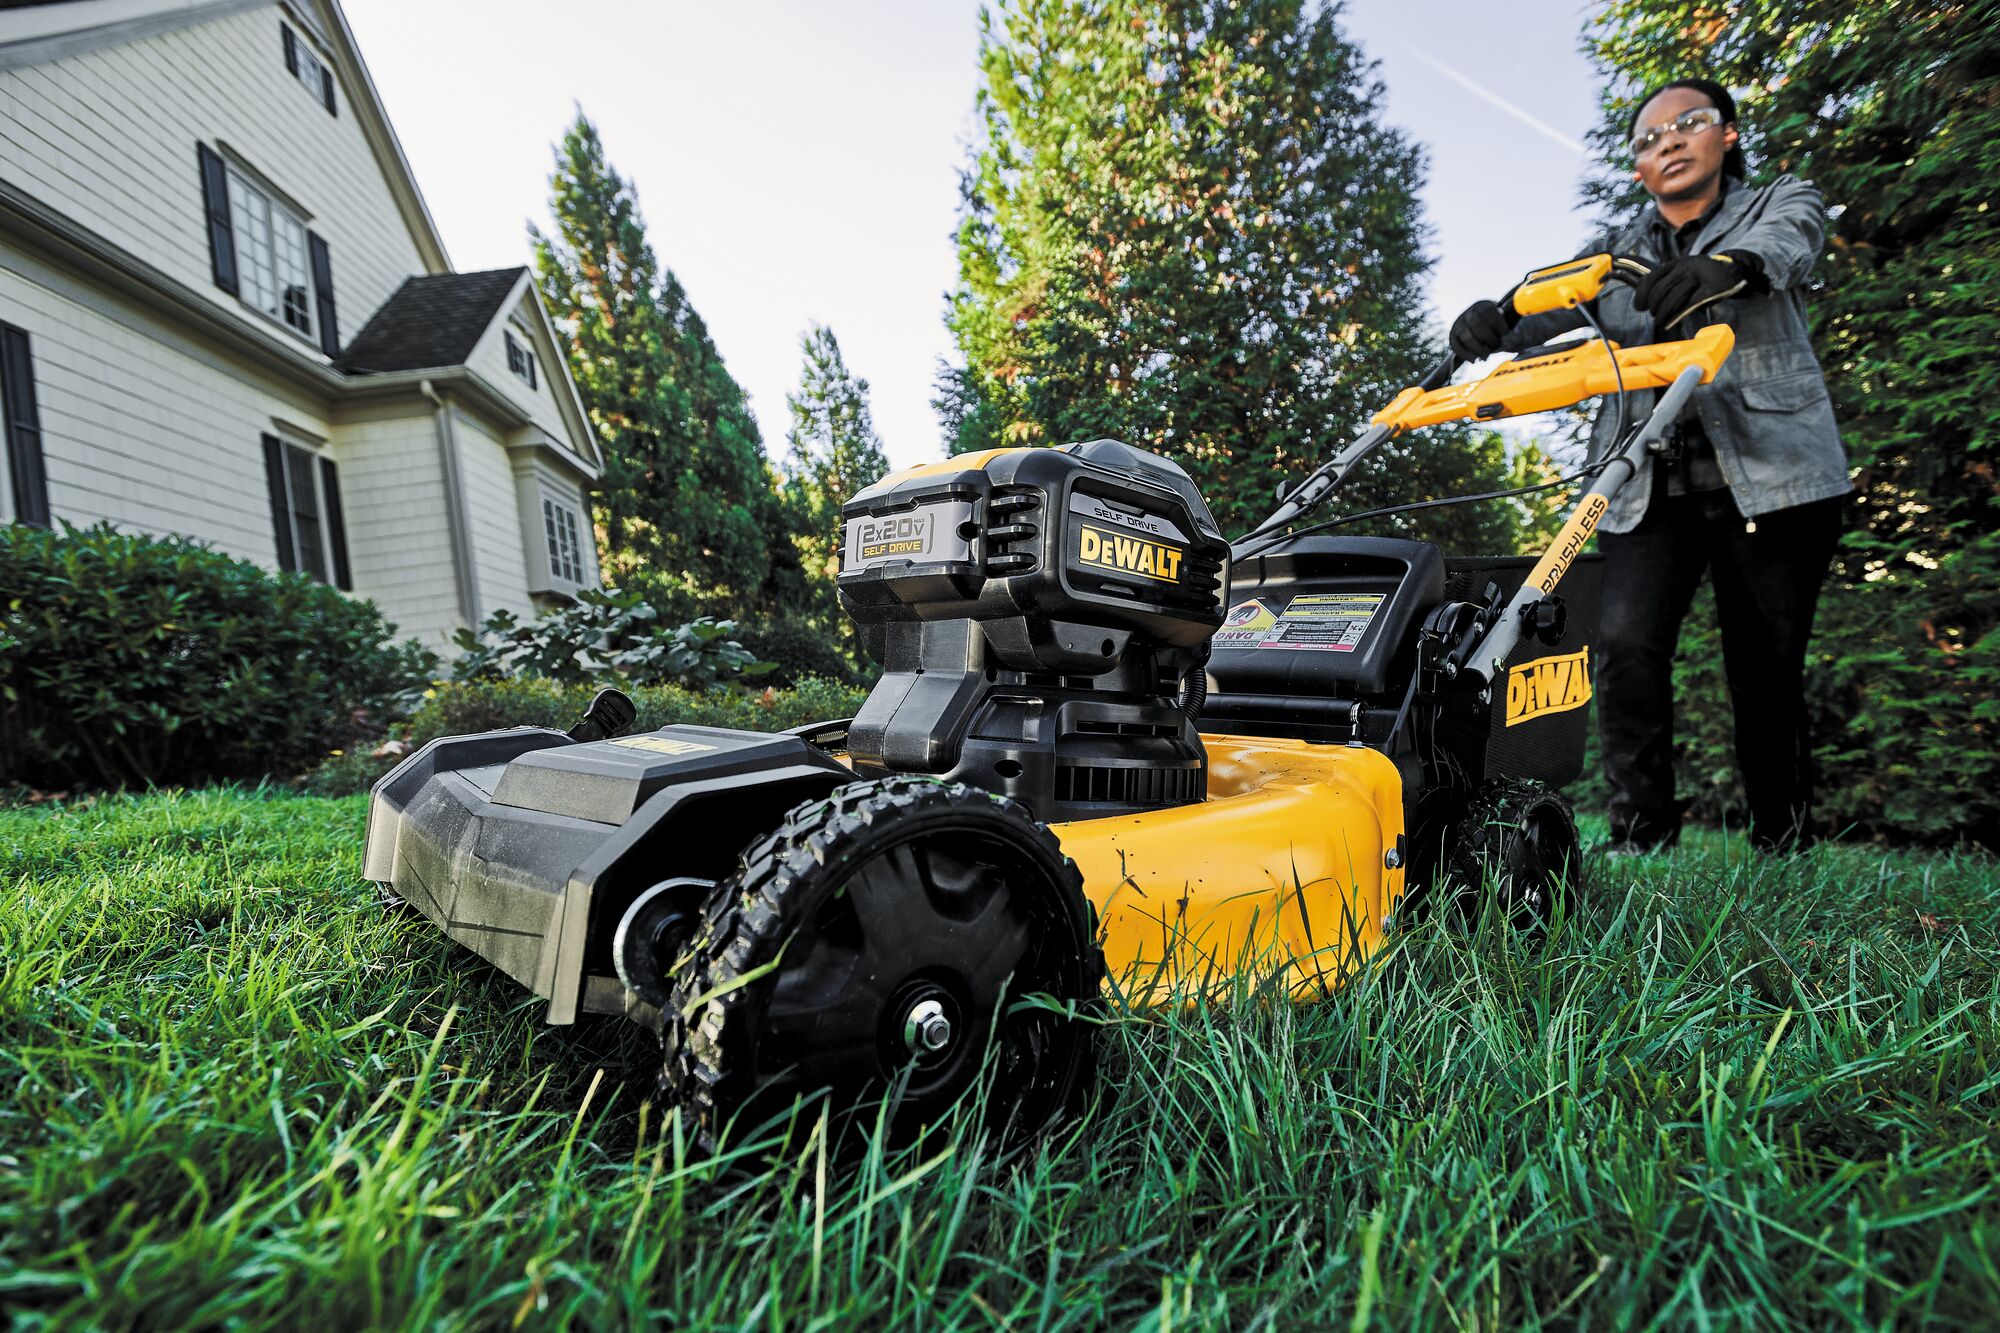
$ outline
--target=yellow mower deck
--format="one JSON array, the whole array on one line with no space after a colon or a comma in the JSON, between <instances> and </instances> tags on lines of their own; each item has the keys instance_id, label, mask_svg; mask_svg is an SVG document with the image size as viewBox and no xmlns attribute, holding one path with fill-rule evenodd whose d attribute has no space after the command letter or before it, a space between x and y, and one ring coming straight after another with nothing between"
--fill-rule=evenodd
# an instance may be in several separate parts
<instances>
[{"instance_id":1,"label":"yellow mower deck","mask_svg":"<svg viewBox=\"0 0 2000 1333\"><path fill-rule=\"evenodd\" d=\"M1405 889L1398 841L1404 833L1400 778L1394 763L1375 750L1279 738L1203 735L1209 763L1208 797L1199 803L1139 814L1054 824L1050 827L1083 874L1085 891L1098 913L1108 974L1132 1004L1156 1004L1200 990L1225 990L1253 962L1260 976L1284 967L1294 998L1317 996L1336 986L1382 946L1386 919Z\"/></svg>"}]
</instances>

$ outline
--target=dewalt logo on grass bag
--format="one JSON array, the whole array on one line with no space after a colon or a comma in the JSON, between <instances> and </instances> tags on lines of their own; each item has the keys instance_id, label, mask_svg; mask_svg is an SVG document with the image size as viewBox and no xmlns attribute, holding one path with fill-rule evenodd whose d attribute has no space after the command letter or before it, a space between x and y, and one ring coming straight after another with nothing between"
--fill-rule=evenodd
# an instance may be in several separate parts
<instances>
[{"instance_id":1,"label":"dewalt logo on grass bag","mask_svg":"<svg viewBox=\"0 0 2000 1333\"><path fill-rule=\"evenodd\" d=\"M1573 654L1543 658L1512 667L1508 673L1505 724L1510 727L1543 715L1569 711L1585 706L1592 697L1587 646Z\"/></svg>"},{"instance_id":2,"label":"dewalt logo on grass bag","mask_svg":"<svg viewBox=\"0 0 2000 1333\"><path fill-rule=\"evenodd\" d=\"M1086 524L1081 526L1077 559L1084 565L1169 582L1177 582L1185 548L1168 543L1111 531Z\"/></svg>"}]
</instances>

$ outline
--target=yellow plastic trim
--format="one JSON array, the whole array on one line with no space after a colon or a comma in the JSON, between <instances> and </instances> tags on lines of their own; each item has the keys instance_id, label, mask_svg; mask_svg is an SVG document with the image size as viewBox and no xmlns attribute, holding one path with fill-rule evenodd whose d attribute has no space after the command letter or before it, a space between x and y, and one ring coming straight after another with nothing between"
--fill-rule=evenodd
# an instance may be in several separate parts
<instances>
[{"instance_id":1,"label":"yellow plastic trim","mask_svg":"<svg viewBox=\"0 0 2000 1333\"><path fill-rule=\"evenodd\" d=\"M1628 390L1664 388L1689 366L1700 367L1704 384L1712 380L1733 347L1734 333L1728 325L1705 326L1691 339L1626 348L1594 339L1552 354L1504 363L1480 379L1427 391L1406 389L1371 420L1399 432L1460 419L1493 420L1568 406L1593 396L1616 391L1621 386Z\"/></svg>"},{"instance_id":2,"label":"yellow plastic trim","mask_svg":"<svg viewBox=\"0 0 2000 1333\"><path fill-rule=\"evenodd\" d=\"M1383 946L1386 920L1404 890L1403 869L1384 863L1404 831L1400 776L1393 762L1375 750L1288 739L1205 735L1210 767L1206 802L1140 814L1054 824L1050 828L1082 871L1086 893L1097 909L1109 974L1130 1003L1142 1005L1179 1003L1226 994L1246 972L1252 982L1281 971L1293 998L1315 997L1339 986Z\"/></svg>"},{"instance_id":3,"label":"yellow plastic trim","mask_svg":"<svg viewBox=\"0 0 2000 1333\"><path fill-rule=\"evenodd\" d=\"M1513 306L1523 316L1573 306L1595 298L1613 266L1612 255L1600 254L1534 271L1528 274L1517 287L1513 295Z\"/></svg>"},{"instance_id":4,"label":"yellow plastic trim","mask_svg":"<svg viewBox=\"0 0 2000 1333\"><path fill-rule=\"evenodd\" d=\"M869 489L873 489L917 478L983 470L995 457L1026 451L1026 446L996 448L970 452L927 463L912 466L890 475Z\"/></svg>"}]
</instances>

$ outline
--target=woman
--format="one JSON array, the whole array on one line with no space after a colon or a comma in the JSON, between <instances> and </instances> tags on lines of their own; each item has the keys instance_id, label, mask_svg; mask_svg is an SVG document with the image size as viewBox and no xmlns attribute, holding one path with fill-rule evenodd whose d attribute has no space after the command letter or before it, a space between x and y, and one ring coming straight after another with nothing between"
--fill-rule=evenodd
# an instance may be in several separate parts
<instances>
[{"instance_id":1,"label":"woman","mask_svg":"<svg viewBox=\"0 0 2000 1333\"><path fill-rule=\"evenodd\" d=\"M1714 382L1699 389L1673 430L1671 449L1621 490L1599 529L1606 570L1596 685L1614 850L1654 851L1677 841L1681 811L1674 795L1672 661L1682 622L1704 572L1712 577L1753 843L1764 849L1792 848L1810 841L1813 776L1802 687L1805 652L1821 584L1838 538L1850 485L1844 451L1808 331L1805 290L1822 242L1823 205L1817 190L1787 174L1757 188L1747 185L1733 98L1716 82L1691 78L1667 84L1644 97L1628 124L1635 174L1652 202L1591 250L1638 257L1654 270L1635 287L1609 287L1592 309L1610 339L1627 345L1681 338L1712 321L1735 329L1735 350ZM1451 330L1451 348L1462 360L1526 348L1585 323L1575 310L1526 317L1512 326L1493 302L1478 302L1459 317ZM1592 429L1592 457L1601 456L1617 427L1617 404L1608 399ZM1651 405L1652 392L1629 394L1628 421Z\"/></svg>"}]
</instances>

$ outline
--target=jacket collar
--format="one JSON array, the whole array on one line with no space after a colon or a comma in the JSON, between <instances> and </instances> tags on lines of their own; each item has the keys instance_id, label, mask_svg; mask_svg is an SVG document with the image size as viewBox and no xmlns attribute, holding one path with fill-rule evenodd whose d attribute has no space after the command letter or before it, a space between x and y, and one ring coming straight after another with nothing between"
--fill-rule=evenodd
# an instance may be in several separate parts
<instances>
[{"instance_id":1,"label":"jacket collar","mask_svg":"<svg viewBox=\"0 0 2000 1333\"><path fill-rule=\"evenodd\" d=\"M1704 252L1712 240L1726 232L1748 207L1753 193L1743 182L1726 175L1722 179L1721 193L1700 219L1694 242L1688 249L1691 254ZM1659 212L1657 204L1652 204L1642 216L1644 226L1663 250L1675 230Z\"/></svg>"}]
</instances>

